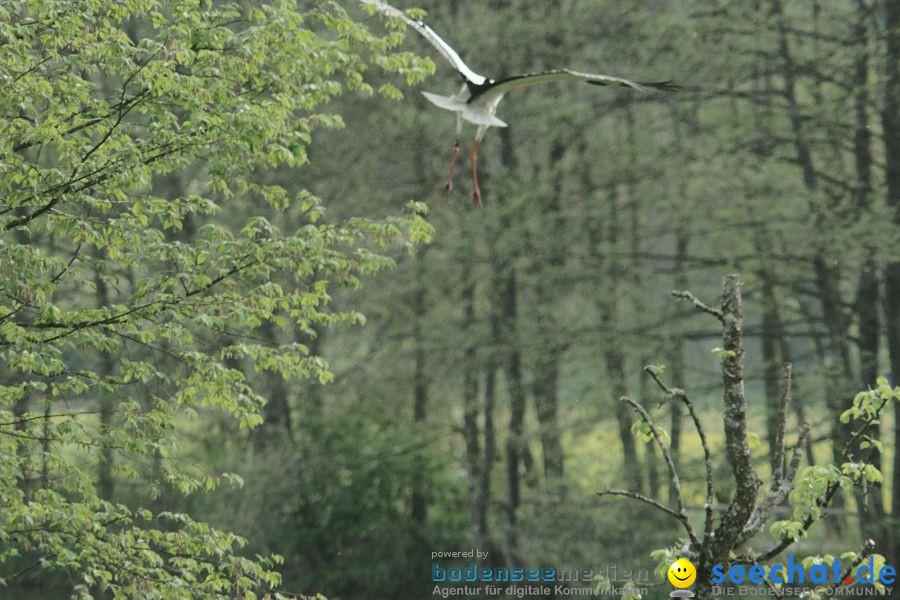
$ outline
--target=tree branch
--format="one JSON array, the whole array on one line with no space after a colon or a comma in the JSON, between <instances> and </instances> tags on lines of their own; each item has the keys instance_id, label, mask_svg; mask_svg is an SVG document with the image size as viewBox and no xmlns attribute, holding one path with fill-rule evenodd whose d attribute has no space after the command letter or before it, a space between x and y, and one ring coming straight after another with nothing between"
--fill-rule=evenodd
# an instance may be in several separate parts
<instances>
[{"instance_id":1,"label":"tree branch","mask_svg":"<svg viewBox=\"0 0 900 600\"><path fill-rule=\"evenodd\" d=\"M786 473L780 478L773 479L770 490L756 508L743 529L736 545L741 545L758 533L768 520L776 506L780 505L794 486L793 481L799 466L810 430L809 425L803 422L798 442L794 447L791 462Z\"/></svg>"},{"instance_id":2,"label":"tree branch","mask_svg":"<svg viewBox=\"0 0 900 600\"><path fill-rule=\"evenodd\" d=\"M782 384L779 397L778 411L776 419L776 431L775 446L772 450L773 454L773 463L775 470L773 474L773 486L784 477L785 443L785 432L788 406L790 402L791 392L791 385L792 367L791 363L785 363L783 366Z\"/></svg>"},{"instance_id":3,"label":"tree branch","mask_svg":"<svg viewBox=\"0 0 900 600\"><path fill-rule=\"evenodd\" d=\"M666 396L680 399L687 409L700 439L704 454L704 461L706 476L706 498L704 507L705 513L703 548L707 548L712 536L713 529L712 525L713 519L715 494L714 477L714 471L707 437L692 403L681 388L670 388L663 383L655 371L649 367L645 367L644 372L648 374L666 394ZM701 560L705 553L701 552Z\"/></svg>"},{"instance_id":4,"label":"tree branch","mask_svg":"<svg viewBox=\"0 0 900 600\"><path fill-rule=\"evenodd\" d=\"M675 297L689 300L692 304L700 310L709 314L715 317L721 321L724 319L724 315L722 311L711 307L705 304L701 301L689 291L682 291L674 290L670 293Z\"/></svg>"},{"instance_id":5,"label":"tree branch","mask_svg":"<svg viewBox=\"0 0 900 600\"><path fill-rule=\"evenodd\" d=\"M839 463L845 462L851 455L857 441L869 428L874 423L878 421L882 411L887 404L888 399L884 399L875 412L850 438L844 446ZM823 509L818 519L808 515L803 522L801 533L808 531L812 524L823 517L835 494L840 487L839 482L833 482L828 485L825 492L816 503ZM795 543L795 538L786 538L768 551L756 558L756 560L767 561L777 556L786 549ZM873 446L868 453L870 457L877 449ZM797 448L803 447L798 444Z\"/></svg>"},{"instance_id":6,"label":"tree branch","mask_svg":"<svg viewBox=\"0 0 900 600\"><path fill-rule=\"evenodd\" d=\"M625 490L613 489L597 492L597 497L602 497L608 495L621 496L634 499L649 505L671 516L680 521L683 521L683 517L679 513L672 509L653 499L638 493Z\"/></svg>"},{"instance_id":7,"label":"tree branch","mask_svg":"<svg viewBox=\"0 0 900 600\"><path fill-rule=\"evenodd\" d=\"M649 414L643 406L626 396L621 398L621 401L630 405L641 417L650 428L657 445L660 449L668 468L675 492L676 492L677 512L678 517L682 522L690 538L692 543L696 548L700 549L700 541L690 521L685 508L679 477L669 450L663 442L653 421Z\"/></svg>"}]
</instances>

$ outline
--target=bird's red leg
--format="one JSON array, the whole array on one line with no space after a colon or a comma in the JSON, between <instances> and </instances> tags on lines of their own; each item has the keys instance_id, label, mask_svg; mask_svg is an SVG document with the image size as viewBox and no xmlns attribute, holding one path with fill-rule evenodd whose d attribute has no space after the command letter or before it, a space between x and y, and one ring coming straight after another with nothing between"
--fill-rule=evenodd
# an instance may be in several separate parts
<instances>
[{"instance_id":1,"label":"bird's red leg","mask_svg":"<svg viewBox=\"0 0 900 600\"><path fill-rule=\"evenodd\" d=\"M479 207L483 206L478 182L477 169L477 154L480 143L480 139L476 139L473 145L470 157L473 179L473 203Z\"/></svg>"},{"instance_id":2,"label":"bird's red leg","mask_svg":"<svg viewBox=\"0 0 900 600\"><path fill-rule=\"evenodd\" d=\"M449 194L453 188L453 178L457 156L460 150L460 145L459 136L457 136L455 143L452 149L450 165L448 178L444 188L445 194Z\"/></svg>"}]
</instances>

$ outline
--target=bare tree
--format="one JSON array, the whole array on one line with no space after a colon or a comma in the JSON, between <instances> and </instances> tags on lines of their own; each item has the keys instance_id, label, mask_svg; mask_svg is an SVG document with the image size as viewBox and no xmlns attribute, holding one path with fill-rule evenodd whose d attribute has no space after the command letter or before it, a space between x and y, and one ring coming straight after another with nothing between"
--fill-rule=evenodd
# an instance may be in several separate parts
<instances>
[{"instance_id":1,"label":"bare tree","mask_svg":"<svg viewBox=\"0 0 900 600\"><path fill-rule=\"evenodd\" d=\"M798 529L764 552L741 551L741 547L761 531L777 506L783 503L794 486L809 434L807 423L800 424L797 440L788 459L786 441L786 424L791 395L791 366L788 362L783 367L776 410L773 418L775 433L769 459L774 467L766 492L760 497L758 493L763 484L756 470L748 441L748 414L744 388L743 312L739 276L727 275L724 279L721 307L709 306L688 291L674 291L673 295L691 302L697 309L714 317L722 324L723 346L720 352L723 381L723 424L726 454L736 485L736 490L722 514L714 519L715 484L712 457L706 434L687 393L682 389L666 385L655 367L645 367L645 372L665 393L665 401L678 402L686 409L702 445L704 455L706 492L703 529L698 531L688 514L678 472L668 447L663 441L662 430L656 425L647 409L630 398L623 397L622 402L633 409L649 429L669 471L672 494L669 505L635 491L616 489L601 490L598 495L624 496L644 503L678 520L685 530L686 538L677 553L694 561L697 566L696 596L702 600L712 596L712 567L717 564L759 564L775 558L790 546L824 515L841 484L838 478L826 484L823 495L811 500L811 509L798 524ZM853 453L865 444L860 443L886 404L886 400L860 412L853 435L838 452L838 464L859 460ZM858 557L859 561L873 551L872 543L866 543ZM861 474L853 483L860 484L864 480ZM780 591L772 586L771 593L780 596ZM872 456L874 448L870 448L868 459Z\"/></svg>"}]
</instances>

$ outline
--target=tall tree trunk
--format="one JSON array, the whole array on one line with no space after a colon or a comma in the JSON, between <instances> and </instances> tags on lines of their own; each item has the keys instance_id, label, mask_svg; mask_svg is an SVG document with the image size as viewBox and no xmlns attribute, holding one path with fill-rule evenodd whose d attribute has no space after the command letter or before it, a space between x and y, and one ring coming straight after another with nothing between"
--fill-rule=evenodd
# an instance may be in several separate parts
<instances>
[{"instance_id":1,"label":"tall tree trunk","mask_svg":"<svg viewBox=\"0 0 900 600\"><path fill-rule=\"evenodd\" d=\"M412 304L413 316L414 369L413 380L413 419L417 428L422 428L427 418L428 392L428 384L425 345L421 322L426 312L424 260L424 255L420 255L416 260L415 269L415 287ZM427 516L427 501L423 471L424 465L418 465L413 478L413 487L411 497L411 514L414 520L420 523L424 523Z\"/></svg>"},{"instance_id":2,"label":"tall tree trunk","mask_svg":"<svg viewBox=\"0 0 900 600\"><path fill-rule=\"evenodd\" d=\"M521 501L521 486L520 465L528 466L531 461L524 439L524 422L526 406L526 394L523 379L521 353L518 344L518 289L516 269L513 264L516 252L514 248L498 248L495 243L493 250L494 260L494 280L503 340L504 367L510 403L509 429L506 445L506 514L507 526L506 547L507 563L518 562L517 512ZM509 129L505 128L500 133L502 166L509 171L515 170L516 161ZM501 237L512 226L507 212L502 212L495 240Z\"/></svg>"},{"instance_id":3,"label":"tall tree trunk","mask_svg":"<svg viewBox=\"0 0 900 600\"><path fill-rule=\"evenodd\" d=\"M263 408L263 423L253 431L254 450L260 451L268 447L278 440L289 439L292 433L292 421L290 411L289 392L285 378L279 373L265 372L264 377L267 402ZM271 320L265 320L260 327L262 336L272 343L278 343L277 333Z\"/></svg>"},{"instance_id":4,"label":"tall tree trunk","mask_svg":"<svg viewBox=\"0 0 900 600\"><path fill-rule=\"evenodd\" d=\"M541 217L547 242L538 241L541 259L535 289L535 319L538 331L537 339L542 346L538 350L539 360L535 361L534 398L541 439L545 478L548 483L561 481L564 468L564 458L558 421L558 382L563 346L559 338L562 325L555 318L554 305L558 291L557 278L564 266L565 236L565 225L562 208L562 175L556 174L553 179L552 191L542 203ZM549 170L558 170L558 165L563 159L566 147L560 141L554 141L550 151Z\"/></svg>"},{"instance_id":5,"label":"tall tree trunk","mask_svg":"<svg viewBox=\"0 0 900 600\"><path fill-rule=\"evenodd\" d=\"M492 470L496 457L496 445L494 421L494 411L496 400L496 366L492 364L488 368L485 378L483 425L484 447L480 474L481 478L478 491L476 526L477 541L484 549L491 545L488 517L491 495Z\"/></svg>"},{"instance_id":6,"label":"tall tree trunk","mask_svg":"<svg viewBox=\"0 0 900 600\"><path fill-rule=\"evenodd\" d=\"M851 435L851 429L840 422L839 417L852 395L855 385L853 373L850 343L848 338L849 322L839 288L840 268L828 257L828 249L819 244L815 247L812 264L825 326L828 332L829 346L835 364L825 364L826 376L826 402L833 419L832 423L833 457L835 461L840 461L842 451ZM772 11L777 21L779 51L784 82L783 92L787 105L793 136L793 141L804 184L813 199L811 205L813 224L820 238L825 240L823 224L827 217L827 205L822 202L812 152L803 128L803 117L797 97L796 84L796 68L791 51L786 20L781 0L771 0ZM842 497L838 493L832 505L838 507L842 505ZM831 520L831 524L837 528L841 527L840 520Z\"/></svg>"},{"instance_id":7,"label":"tall tree trunk","mask_svg":"<svg viewBox=\"0 0 900 600\"><path fill-rule=\"evenodd\" d=\"M30 497L32 490L30 482L31 458L29 450L29 444L21 439L17 445L20 473L17 482L17 486L25 493L26 497ZM27 415L29 404L29 395L28 390L23 390L23 395L13 404L13 418L16 423L15 429L20 436L25 428L25 424L24 420Z\"/></svg>"},{"instance_id":8,"label":"tall tree trunk","mask_svg":"<svg viewBox=\"0 0 900 600\"><path fill-rule=\"evenodd\" d=\"M518 553L518 540L516 532L518 507L521 501L520 465L522 458L524 443L524 423L526 400L522 377L521 358L518 349L514 347L515 341L507 339L507 357L505 369L510 398L510 413L509 430L506 447L507 463L507 520L508 524L507 551L512 559ZM501 305L505 323L509 324L514 322L517 312L516 274L514 269L509 269L502 283L502 300Z\"/></svg>"},{"instance_id":9,"label":"tall tree trunk","mask_svg":"<svg viewBox=\"0 0 900 600\"><path fill-rule=\"evenodd\" d=\"M482 495L479 488L482 482L481 470L483 466L480 449L478 419L479 410L478 397L477 341L473 330L475 323L475 287L469 266L464 264L462 300L464 319L462 330L466 333L467 345L465 349L463 372L463 430L467 470L467 493L469 505L470 520L474 528L478 531L480 516L480 502Z\"/></svg>"},{"instance_id":10,"label":"tall tree trunk","mask_svg":"<svg viewBox=\"0 0 900 600\"><path fill-rule=\"evenodd\" d=\"M765 259L767 245L762 236L758 236L755 242L757 252L760 256L760 266L757 274L761 282L763 301L763 310L761 334L761 349L764 372L764 387L766 402L766 431L769 450L771 473L778 473L783 469L783 465L775 464L776 453L775 449L778 443L778 413L782 365L786 359L780 355L779 348L780 321L777 309L774 276Z\"/></svg>"},{"instance_id":11,"label":"tall tree trunk","mask_svg":"<svg viewBox=\"0 0 900 600\"><path fill-rule=\"evenodd\" d=\"M300 417L297 427L298 432L316 437L320 431L324 417L324 410L323 385L317 380L310 380L301 386L297 395L297 411ZM301 341L308 347L311 356L321 356L325 341L326 330L321 326L312 324L312 333L303 332L296 328L294 332L295 338Z\"/></svg>"},{"instance_id":12,"label":"tall tree trunk","mask_svg":"<svg viewBox=\"0 0 900 600\"><path fill-rule=\"evenodd\" d=\"M626 359L619 324L619 297L622 292L620 270L618 261L615 257L618 251L619 215L617 190L613 188L609 195L605 246L608 250L605 278L607 283L604 297L600 299L601 321L608 336L604 342L604 356L606 364L606 371L612 395L610 399L616 407L615 413L620 440L623 450L623 467L626 478L634 491L642 491L644 482L636 449L635 440L631 430L632 424L632 416L628 407L618 399L628 394Z\"/></svg>"},{"instance_id":13,"label":"tall tree trunk","mask_svg":"<svg viewBox=\"0 0 900 600\"><path fill-rule=\"evenodd\" d=\"M635 181L630 177L624 186L629 219L629 253L633 257L628 282L633 290L643 290L643 266L637 257L641 256L642 246L641 210L642 206L641 197L635 188ZM644 444L647 473L647 488L651 498L658 498L660 483L655 443ZM639 166L640 153L635 136L636 127L632 108L629 104L625 112L628 163ZM638 358L638 373L642 373L642 369L651 362L652 355L657 351L654 340L642 345ZM642 304L645 296L632 293L626 295L634 306L632 313L646 314L645 308ZM651 389L651 381L646 377L641 376L638 380L640 398L642 402L646 402ZM623 315L623 322L629 317Z\"/></svg>"},{"instance_id":14,"label":"tall tree trunk","mask_svg":"<svg viewBox=\"0 0 900 600\"><path fill-rule=\"evenodd\" d=\"M698 600L709 600L712 596L708 566L719 563L727 564L756 506L760 481L755 469L748 441L747 406L744 387L744 348L742 336L743 328L743 314L740 278L736 275L728 275L724 277L721 311L721 319L723 326L723 346L726 353L722 358L722 369L724 389L723 423L725 436L725 450L736 484L736 491L721 518L700 561L701 566L707 565L697 582L696 589Z\"/></svg>"},{"instance_id":15,"label":"tall tree trunk","mask_svg":"<svg viewBox=\"0 0 900 600\"><path fill-rule=\"evenodd\" d=\"M100 459L98 466L98 493L101 499L112 500L114 492L114 479L112 473L114 464L113 449L109 442L109 433L113 419L113 397L108 393L101 391L99 412L100 426L100 442L101 446ZM98 308L108 306L110 301L106 282L99 273L95 273L95 288ZM114 366L112 356L104 351L99 358L101 363L99 373L101 378L109 377L112 373Z\"/></svg>"},{"instance_id":16,"label":"tall tree trunk","mask_svg":"<svg viewBox=\"0 0 900 600\"><path fill-rule=\"evenodd\" d=\"M559 355L555 352L548 356L535 376L534 390L536 411L540 427L540 431L543 454L544 471L547 482L559 482L563 476L564 458L558 422L558 395L557 391L559 375Z\"/></svg>"},{"instance_id":17,"label":"tall tree trunk","mask_svg":"<svg viewBox=\"0 0 900 600\"><path fill-rule=\"evenodd\" d=\"M713 536L712 553L717 562L726 562L735 542L739 537L755 506L760 482L755 470L748 443L747 406L744 389L744 349L742 337L743 313L740 278L736 275L727 275L724 280L722 304L723 322L723 346L726 353L722 359L722 367L724 390L724 415L725 449L736 483L736 491Z\"/></svg>"},{"instance_id":18,"label":"tall tree trunk","mask_svg":"<svg viewBox=\"0 0 900 600\"><path fill-rule=\"evenodd\" d=\"M862 0L855 0L857 18L854 34L854 42L857 55L854 78L855 125L854 146L857 184L854 210L859 220L871 209L872 171L873 163L868 111L869 99L867 84L869 67L868 38L868 10ZM860 385L864 389L874 385L878 375L878 354L880 342L879 305L879 285L874 245L866 244L865 257L858 281L855 306L858 325L859 369ZM890 554L892 550L892 532L887 522L881 484L874 483L866 496L857 495L857 502L865 506L865 514L860 514L860 527L865 539L874 539L882 553ZM881 455L876 453L870 460L877 468L881 469ZM870 434L879 438L877 428Z\"/></svg>"},{"instance_id":19,"label":"tall tree trunk","mask_svg":"<svg viewBox=\"0 0 900 600\"><path fill-rule=\"evenodd\" d=\"M881 117L885 151L887 194L887 203L892 213L894 225L900 225L900 0L884 0L884 12L886 23L886 77L883 107ZM885 316L891 370L895 386L900 384L900 261L895 258L885 266ZM900 447L900 409L894 408L894 439L895 445L892 490L892 521L894 531L900 524L900 451L895 450ZM900 534L894 539L893 564L900 560Z\"/></svg>"}]
</instances>

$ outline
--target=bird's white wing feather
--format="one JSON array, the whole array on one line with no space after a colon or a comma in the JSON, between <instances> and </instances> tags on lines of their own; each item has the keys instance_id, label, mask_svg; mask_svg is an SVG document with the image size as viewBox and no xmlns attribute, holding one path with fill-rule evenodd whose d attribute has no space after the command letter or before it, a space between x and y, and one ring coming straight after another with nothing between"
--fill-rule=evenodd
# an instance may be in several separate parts
<instances>
[{"instance_id":1,"label":"bird's white wing feather","mask_svg":"<svg viewBox=\"0 0 900 600\"><path fill-rule=\"evenodd\" d=\"M486 81L485 77L475 72L464 62L456 51L426 24L421 21L410 18L406 13L379 0L360 0L365 4L372 5L380 12L390 17L400 18L435 47L438 51L451 65L456 70L468 80L477 85L481 85Z\"/></svg>"},{"instance_id":2,"label":"bird's white wing feather","mask_svg":"<svg viewBox=\"0 0 900 600\"><path fill-rule=\"evenodd\" d=\"M582 81L597 85L615 85L628 87L641 92L646 92L654 89L668 91L673 91L678 88L670 82L642 83L619 77L600 74L587 73L566 69L540 73L515 76L504 79L491 86L482 93L486 96L504 95L512 90L540 83L567 81Z\"/></svg>"}]
</instances>

